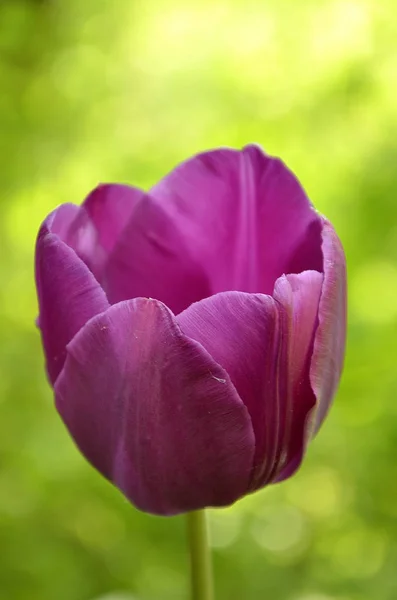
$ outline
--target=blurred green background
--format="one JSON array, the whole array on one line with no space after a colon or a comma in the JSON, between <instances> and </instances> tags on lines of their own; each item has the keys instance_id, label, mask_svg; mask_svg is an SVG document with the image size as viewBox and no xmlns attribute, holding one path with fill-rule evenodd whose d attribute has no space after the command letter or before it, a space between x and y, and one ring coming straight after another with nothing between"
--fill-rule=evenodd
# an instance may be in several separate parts
<instances>
[{"instance_id":1,"label":"blurred green background","mask_svg":"<svg viewBox=\"0 0 397 600\"><path fill-rule=\"evenodd\" d=\"M179 161L198 151L219 145L241 146L255 140L272 154L280 155L299 176L317 208L333 221L346 248L349 274L349 333L345 372L333 410L298 475L286 483L265 490L210 516L218 600L395 600L397 596L397 216L397 19L393 0L323 0L241 0L237 1L127 0L2 0L0 4L0 158L1 203L0 236L0 599L13 600L180 600L189 597L184 518L160 519L137 512L81 458L57 416L44 373L39 335L35 328L36 302L32 268L34 239L41 220L60 202L80 202L98 182L121 181L149 187Z\"/></svg>"}]
</instances>

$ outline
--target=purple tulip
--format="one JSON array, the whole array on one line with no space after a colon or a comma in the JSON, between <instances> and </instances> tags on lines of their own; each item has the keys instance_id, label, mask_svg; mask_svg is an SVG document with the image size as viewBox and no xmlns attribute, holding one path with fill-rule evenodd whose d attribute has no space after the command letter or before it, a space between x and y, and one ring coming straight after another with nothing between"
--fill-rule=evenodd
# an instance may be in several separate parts
<instances>
[{"instance_id":1,"label":"purple tulip","mask_svg":"<svg viewBox=\"0 0 397 600\"><path fill-rule=\"evenodd\" d=\"M81 207L65 203L47 217L39 232L36 250L36 276L40 312L39 319L49 378L54 389L57 409L83 455L141 510L166 515L213 506L224 506L253 491L291 476L301 463L308 442L323 421L339 382L343 362L346 326L346 278L343 248L331 224L314 210L296 178L280 160L269 157L254 145L240 151L221 149L203 153L178 166L147 193L127 185L101 185L90 194Z\"/></svg>"}]
</instances>

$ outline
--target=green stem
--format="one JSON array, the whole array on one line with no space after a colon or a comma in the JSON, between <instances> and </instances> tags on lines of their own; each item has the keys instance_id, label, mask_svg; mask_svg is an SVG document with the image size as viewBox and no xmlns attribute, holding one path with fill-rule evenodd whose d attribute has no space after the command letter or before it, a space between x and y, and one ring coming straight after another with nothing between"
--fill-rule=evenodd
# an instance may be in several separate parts
<instances>
[{"instance_id":1,"label":"green stem","mask_svg":"<svg viewBox=\"0 0 397 600\"><path fill-rule=\"evenodd\" d=\"M208 539L208 534L205 510L192 512L187 514L187 520L191 568L191 584L192 600L214 600L213 592L212 569Z\"/></svg>"}]
</instances>

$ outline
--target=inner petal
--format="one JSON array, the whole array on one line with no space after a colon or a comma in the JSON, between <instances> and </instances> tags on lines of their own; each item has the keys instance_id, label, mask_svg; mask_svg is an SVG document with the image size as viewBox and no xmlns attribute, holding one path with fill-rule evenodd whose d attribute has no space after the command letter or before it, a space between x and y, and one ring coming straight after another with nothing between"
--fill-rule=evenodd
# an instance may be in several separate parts
<instances>
[{"instance_id":1,"label":"inner petal","mask_svg":"<svg viewBox=\"0 0 397 600\"><path fill-rule=\"evenodd\" d=\"M94 274L99 282L102 278L103 270L110 254L113 250L126 225L132 217L134 211L145 195L142 190L121 184L101 184L88 195L73 221L68 229L67 236L65 240L76 252Z\"/></svg>"},{"instance_id":2,"label":"inner petal","mask_svg":"<svg viewBox=\"0 0 397 600\"><path fill-rule=\"evenodd\" d=\"M321 234L321 222L297 179L281 161L267 156L257 146L248 146L240 152L228 149L221 149L201 154L180 165L156 185L150 193L155 202L164 210L179 231L193 260L201 265L207 276L212 294L232 290L272 294L275 282L282 274L312 269L322 271Z\"/></svg>"},{"instance_id":3,"label":"inner petal","mask_svg":"<svg viewBox=\"0 0 397 600\"><path fill-rule=\"evenodd\" d=\"M139 297L148 297L164 302L176 315L194 302L211 295L211 291L205 271L192 257L180 231L162 209L153 202L151 198L146 197L139 205L130 221L123 231L105 267L101 281L111 305L123 300Z\"/></svg>"},{"instance_id":4,"label":"inner petal","mask_svg":"<svg viewBox=\"0 0 397 600\"><path fill-rule=\"evenodd\" d=\"M164 178L147 194L126 186L101 186L89 196L70 231L68 242L84 260L104 288L111 303L135 297L152 297L165 303L177 314L195 302L220 292L231 291L272 294L276 280L283 274L313 270L322 271L321 222L296 178L281 161L268 156L255 146L248 146L241 151L220 149L198 155L180 165Z\"/></svg>"}]
</instances>

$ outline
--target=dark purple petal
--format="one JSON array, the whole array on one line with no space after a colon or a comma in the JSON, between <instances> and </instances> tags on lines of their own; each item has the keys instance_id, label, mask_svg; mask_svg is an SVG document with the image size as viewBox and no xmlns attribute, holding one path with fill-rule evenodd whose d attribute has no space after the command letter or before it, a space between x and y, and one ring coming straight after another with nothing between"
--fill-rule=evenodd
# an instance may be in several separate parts
<instances>
[{"instance_id":1,"label":"dark purple petal","mask_svg":"<svg viewBox=\"0 0 397 600\"><path fill-rule=\"evenodd\" d=\"M300 464L308 441L308 427L312 410L317 401L310 383L309 373L315 332L317 327L319 304L323 281L323 275L315 271L307 271L298 275L294 274L283 276L277 280L274 292L274 297L283 308L287 317L287 334L285 342L288 346L287 358L288 364L288 394L289 400L286 404L285 417L278 444L280 451L277 468L272 475L273 480L277 481L285 478L291 474L291 464L295 471Z\"/></svg>"},{"instance_id":2,"label":"dark purple petal","mask_svg":"<svg viewBox=\"0 0 397 600\"><path fill-rule=\"evenodd\" d=\"M321 248L322 244L322 224L319 216L315 221L311 222L297 247L291 255L288 263L285 268L285 273L291 273L298 274L306 270L314 270L319 272L323 272L323 257Z\"/></svg>"},{"instance_id":3,"label":"dark purple petal","mask_svg":"<svg viewBox=\"0 0 397 600\"><path fill-rule=\"evenodd\" d=\"M109 256L139 203L145 195L143 191L126 185L116 184L103 184L94 189L85 200L76 217L69 228L65 241L71 246L90 268L97 278L101 279L104 266Z\"/></svg>"},{"instance_id":4,"label":"dark purple petal","mask_svg":"<svg viewBox=\"0 0 397 600\"><path fill-rule=\"evenodd\" d=\"M342 245L333 227L327 220L323 218L322 249L324 260L324 280L319 309L319 322L314 342L313 355L310 368L310 377L312 386L317 399L317 404L314 422L314 433L318 430L327 413L339 382L343 367L346 337L346 263Z\"/></svg>"},{"instance_id":5,"label":"dark purple petal","mask_svg":"<svg viewBox=\"0 0 397 600\"><path fill-rule=\"evenodd\" d=\"M71 213L70 205L63 205L49 216L43 224L39 232L36 247L36 278L39 306L39 324L41 331L50 381L54 383L63 366L66 355L66 345L86 322L93 316L109 307L103 291L85 264L77 256L74 251L63 242L52 230L61 231Z\"/></svg>"},{"instance_id":6,"label":"dark purple petal","mask_svg":"<svg viewBox=\"0 0 397 600\"><path fill-rule=\"evenodd\" d=\"M184 333L204 346L215 360L226 370L248 410L252 421L256 443L251 487L260 475L265 477L273 470L276 451L276 433L284 416L281 411L284 398L280 398L281 391L286 389L287 366L281 345L280 319L278 306L272 297L264 295L254 295L241 292L224 292L194 304L178 316L177 320Z\"/></svg>"},{"instance_id":7,"label":"dark purple petal","mask_svg":"<svg viewBox=\"0 0 397 600\"><path fill-rule=\"evenodd\" d=\"M64 368L56 383L55 389L57 408L80 449L94 466L117 485L136 506L146 511L161 514L171 514L212 506L222 506L233 502L246 492L253 458L254 440L250 417L227 374L200 345L183 334L170 311L162 304L154 300L139 298L120 303L94 318L75 336L68 346L68 353Z\"/></svg>"},{"instance_id":8,"label":"dark purple petal","mask_svg":"<svg viewBox=\"0 0 397 600\"><path fill-rule=\"evenodd\" d=\"M326 219L322 218L323 225L322 232L322 250L324 258L324 269L323 282L319 304L317 326L313 343L313 348L308 365L310 383L305 379L303 388L305 397L309 398L310 389L312 396L312 408L307 411L306 416L302 413L300 429L302 430L303 444L297 444L295 455L276 479L280 481L292 475L300 465L307 442L317 432L327 413L337 388L342 371L346 337L346 264L342 246L332 226ZM298 442L301 434L296 438Z\"/></svg>"},{"instance_id":9,"label":"dark purple petal","mask_svg":"<svg viewBox=\"0 0 397 600\"><path fill-rule=\"evenodd\" d=\"M183 237L186 247L194 261L202 266L208 276L212 294L229 290L272 293L276 279L284 273L299 270L319 269L321 265L321 253L319 229L319 217L311 205L297 179L280 160L267 156L257 146L248 146L240 152L228 149L221 149L199 155L180 165L151 190L150 194L161 206Z\"/></svg>"},{"instance_id":10,"label":"dark purple petal","mask_svg":"<svg viewBox=\"0 0 397 600\"><path fill-rule=\"evenodd\" d=\"M304 448L304 428L307 415L314 405L315 401L309 378L309 362L317 320L318 307L323 275L315 271L308 271L298 275L282 276L276 283L274 298L264 295L254 295L238 292L221 293L193 305L176 318L183 332L201 343L227 372L248 409L252 420L256 443L253 471L250 488L257 489L272 480Z\"/></svg>"},{"instance_id":11,"label":"dark purple petal","mask_svg":"<svg viewBox=\"0 0 397 600\"><path fill-rule=\"evenodd\" d=\"M115 248L111 254L102 278L103 285L112 304L127 299L137 297L150 297L162 301L175 313L179 313L193 302L211 294L205 272L192 258L180 232L161 207L146 196L135 210L134 215L121 235Z\"/></svg>"}]
</instances>

